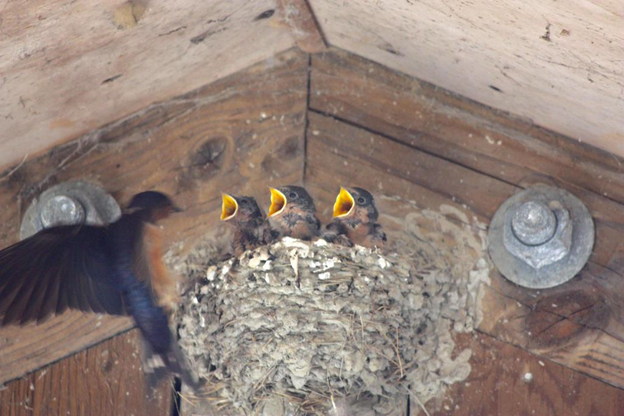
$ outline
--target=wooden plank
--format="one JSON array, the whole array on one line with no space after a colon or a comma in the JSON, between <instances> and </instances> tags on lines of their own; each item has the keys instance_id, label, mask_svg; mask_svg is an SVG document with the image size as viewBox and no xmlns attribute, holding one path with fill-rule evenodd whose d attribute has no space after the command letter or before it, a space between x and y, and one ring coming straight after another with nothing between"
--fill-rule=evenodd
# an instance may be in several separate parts
<instances>
[{"instance_id":1,"label":"wooden plank","mask_svg":"<svg viewBox=\"0 0 624 416\"><path fill-rule=\"evenodd\" d=\"M581 199L591 211L602 238L597 238L592 260L606 266L619 249L620 241L617 237L624 229L621 213L624 191L621 179L622 161L611 155L553 133L519 121L475 103L467 101L422 82L342 51L334 50L328 53L312 56L310 109L327 114L405 144L522 188L537 182L548 182L567 189Z\"/></svg>"},{"instance_id":2,"label":"wooden plank","mask_svg":"<svg viewBox=\"0 0 624 416\"><path fill-rule=\"evenodd\" d=\"M453 205L476 216L479 220L484 221L492 217L497 207L516 191L516 187L430 155L362 129L316 113L311 112L309 116L308 141L308 179L315 184L331 184L328 190L335 196L338 187L343 180L345 186L358 185L365 187L371 191L388 195L397 195L404 199L415 198L417 203L425 204L430 203L429 207L436 209L443 203ZM479 191L485 188L491 191L483 195Z\"/></svg>"},{"instance_id":3,"label":"wooden plank","mask_svg":"<svg viewBox=\"0 0 624 416\"><path fill-rule=\"evenodd\" d=\"M497 207L519 188L510 184L443 159L423 152L399 142L332 118L311 112L309 118L307 154L308 158L305 181L315 197L319 199L323 218L327 219L339 184L363 186L376 194L383 225L391 232L401 232L406 214L418 207L440 211L451 206L457 220L467 222L488 223ZM494 336L614 385L624 387L624 379L613 370L624 366L624 327L619 322L624 303L623 277L599 264L612 255L623 235L620 227L611 228L611 223L600 218L615 214L606 209L616 202L605 200L604 215L596 219L597 241L592 260L581 275L571 282L550 291L530 291L515 286L499 275L492 276L492 287L506 298L525 304L535 315L506 310L500 302L484 297L481 302L484 317L479 329ZM545 318L540 314L547 304L556 304L564 314L571 315L577 332L561 332L559 342L567 346L563 353L555 341L548 344L525 343L526 332L541 333ZM574 342L573 334L581 339L589 342ZM547 338L552 336L547 331L542 335ZM600 209L601 204L595 203L595 209ZM599 362L609 363L604 365L595 365ZM605 354L612 357L605 361ZM598 338L597 333L605 334Z\"/></svg>"},{"instance_id":4,"label":"wooden plank","mask_svg":"<svg viewBox=\"0 0 624 416\"><path fill-rule=\"evenodd\" d=\"M100 316L93 314L84 314L78 311L65 313L61 318L53 319L39 326L32 324L24 327L12 326L0 329L0 384L19 377L29 372L65 357L74 352L112 335L130 329L133 324L130 319L124 318Z\"/></svg>"},{"instance_id":5,"label":"wooden plank","mask_svg":"<svg viewBox=\"0 0 624 416\"><path fill-rule=\"evenodd\" d=\"M327 51L327 46L323 34L316 18L308 1L306 0L279 0L278 3L283 21L290 27L291 33L298 47L303 51L307 53L317 53Z\"/></svg>"},{"instance_id":6,"label":"wooden plank","mask_svg":"<svg viewBox=\"0 0 624 416\"><path fill-rule=\"evenodd\" d=\"M0 0L0 132L0 170L29 154L29 160L53 145L61 144L142 109L154 103L185 93L236 72L294 46L288 31L274 24L275 2L270 0L245 1L195 0L172 2L165 0L110 0L106 1L82 0L78 8L73 0L35 0L24 3Z\"/></svg>"},{"instance_id":7,"label":"wooden plank","mask_svg":"<svg viewBox=\"0 0 624 416\"><path fill-rule=\"evenodd\" d=\"M485 286L481 288L482 319L478 329L504 341L523 348L618 387L624 387L624 326L621 321L621 312L624 308L624 280L622 276L590 263L576 278L562 286L546 290L536 291L521 290L507 282L499 275L495 280L497 288Z\"/></svg>"},{"instance_id":8,"label":"wooden plank","mask_svg":"<svg viewBox=\"0 0 624 416\"><path fill-rule=\"evenodd\" d=\"M54 149L49 154L27 161L6 180L0 182L0 238L3 247L17 241L20 216L38 191L63 181L81 179L98 183L124 204L135 193L149 189L156 189L169 193L187 211L163 223L169 244L176 243L176 249L183 250L209 231L218 232L220 197L222 191L255 195L261 203L269 203L265 186L300 182L303 174L304 137L308 63L308 57L295 49L226 79L183 96L151 107L133 116L93 132L77 141ZM128 328L128 323L67 314L40 327L27 327L22 330L9 328L0 330L0 383L29 372Z\"/></svg>"},{"instance_id":9,"label":"wooden plank","mask_svg":"<svg viewBox=\"0 0 624 416\"><path fill-rule=\"evenodd\" d=\"M437 210L441 204L451 205L472 217L476 217L480 221L488 224L499 205L522 188L439 157L425 153L403 143L318 113L310 112L308 135L308 169L312 183L333 185L326 192L335 195L337 184L335 178L354 184L359 184L383 194L414 201L421 206ZM595 219L597 241L590 260L605 266L618 250L624 228L624 218L618 216L621 205L570 185L571 190L581 191L575 193L587 204ZM321 208L326 210L331 208L331 204ZM528 184L528 179L522 185ZM389 209L395 209L389 204Z\"/></svg>"},{"instance_id":10,"label":"wooden plank","mask_svg":"<svg viewBox=\"0 0 624 416\"><path fill-rule=\"evenodd\" d=\"M578 0L569 2L564 10L557 2L500 0L449 0L442 3L429 0L342 1L338 0L313 0L312 5L325 30L330 44L407 74L417 77L481 103L515 114L534 123L617 154L624 157L624 102L622 98L624 74L621 70L624 47L621 19L623 11L621 2L610 0Z\"/></svg>"},{"instance_id":11,"label":"wooden plank","mask_svg":"<svg viewBox=\"0 0 624 416\"><path fill-rule=\"evenodd\" d=\"M442 402L428 404L427 409L431 416L517 415L530 415L551 416L566 415L589 416L616 416L624 413L624 391L610 386L565 367L531 354L523 350L482 334L476 333L472 335L464 334L457 336L458 350L469 348L473 351L470 362L472 370L467 380L451 386ZM411 416L426 416L420 407L411 401Z\"/></svg>"},{"instance_id":12,"label":"wooden plank","mask_svg":"<svg viewBox=\"0 0 624 416\"><path fill-rule=\"evenodd\" d=\"M3 416L64 415L103 415L167 416L171 414L173 393L171 381L165 381L153 392L147 388L143 375L140 358L141 348L139 330L134 330L80 352L68 358L6 385L0 391L0 412Z\"/></svg>"},{"instance_id":13,"label":"wooden plank","mask_svg":"<svg viewBox=\"0 0 624 416\"><path fill-rule=\"evenodd\" d=\"M329 53L312 56L312 69L310 107L314 110L335 116L405 143L518 186L528 176L538 174L546 175L616 201L624 203L623 160L599 150L468 100L454 95L437 87L391 70L381 65L333 48Z\"/></svg>"}]
</instances>

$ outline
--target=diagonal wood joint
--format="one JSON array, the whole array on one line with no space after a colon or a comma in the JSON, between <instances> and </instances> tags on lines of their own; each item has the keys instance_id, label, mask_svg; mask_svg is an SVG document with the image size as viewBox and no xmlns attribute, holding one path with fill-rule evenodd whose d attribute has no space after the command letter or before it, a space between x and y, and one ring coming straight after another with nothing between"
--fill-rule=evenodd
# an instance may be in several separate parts
<instances>
[{"instance_id":1,"label":"diagonal wood joint","mask_svg":"<svg viewBox=\"0 0 624 416\"><path fill-rule=\"evenodd\" d=\"M317 53L327 51L327 44L322 32L319 24L308 1L306 0L278 0L280 15L284 22L290 29L296 43L301 50L307 53Z\"/></svg>"}]
</instances>

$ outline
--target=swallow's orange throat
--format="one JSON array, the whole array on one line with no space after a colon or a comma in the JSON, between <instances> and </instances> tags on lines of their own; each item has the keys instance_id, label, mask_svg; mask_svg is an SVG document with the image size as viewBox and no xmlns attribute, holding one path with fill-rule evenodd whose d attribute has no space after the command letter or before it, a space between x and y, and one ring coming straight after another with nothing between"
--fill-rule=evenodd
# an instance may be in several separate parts
<instances>
[{"instance_id":1,"label":"swallow's orange throat","mask_svg":"<svg viewBox=\"0 0 624 416\"><path fill-rule=\"evenodd\" d=\"M236 200L231 196L226 194L222 194L222 207L221 220L227 221L235 217L238 211L238 204Z\"/></svg>"},{"instance_id":2,"label":"swallow's orange throat","mask_svg":"<svg viewBox=\"0 0 624 416\"><path fill-rule=\"evenodd\" d=\"M333 217L342 217L347 216L351 214L355 206L355 202L352 196L345 188L341 187L340 191L336 199L334 206Z\"/></svg>"},{"instance_id":3,"label":"swallow's orange throat","mask_svg":"<svg viewBox=\"0 0 624 416\"><path fill-rule=\"evenodd\" d=\"M287 204L287 200L285 195L280 191L274 188L270 188L271 196L271 203L268 216L272 217L279 214L283 212Z\"/></svg>"}]
</instances>

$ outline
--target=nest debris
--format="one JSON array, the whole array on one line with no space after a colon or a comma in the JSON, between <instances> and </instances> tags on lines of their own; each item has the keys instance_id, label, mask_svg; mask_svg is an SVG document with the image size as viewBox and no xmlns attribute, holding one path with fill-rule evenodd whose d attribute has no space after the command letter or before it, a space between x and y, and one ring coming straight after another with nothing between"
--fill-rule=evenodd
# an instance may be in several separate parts
<instances>
[{"instance_id":1,"label":"nest debris","mask_svg":"<svg viewBox=\"0 0 624 416\"><path fill-rule=\"evenodd\" d=\"M208 380L204 399L217 408L220 415L402 415L405 411L405 400L408 395L421 405L443 394L446 386L465 379L470 372L470 349L454 354L453 331L470 332L475 324L475 293L478 282L487 278L490 265L485 259L483 242L469 226L452 221L440 213L423 211L407 215L402 239L389 256L358 246L351 248L326 243L323 239L312 243L287 238L217 264L209 264L215 251L206 246L199 248L175 268L192 282L178 314L180 344L200 377Z\"/></svg>"}]
</instances>

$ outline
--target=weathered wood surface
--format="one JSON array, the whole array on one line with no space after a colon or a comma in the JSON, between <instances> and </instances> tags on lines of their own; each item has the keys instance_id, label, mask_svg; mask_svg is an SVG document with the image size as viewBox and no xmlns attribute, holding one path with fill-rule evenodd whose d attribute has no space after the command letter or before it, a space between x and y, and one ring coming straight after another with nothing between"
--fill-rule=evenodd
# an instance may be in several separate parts
<instances>
[{"instance_id":1,"label":"weathered wood surface","mask_svg":"<svg viewBox=\"0 0 624 416\"><path fill-rule=\"evenodd\" d=\"M39 326L33 324L23 327L13 326L0 329L0 384L16 378L36 369L67 356L112 335L126 330L132 327L133 323L130 319L121 317L113 317L70 311L59 318L53 319Z\"/></svg>"},{"instance_id":2,"label":"weathered wood surface","mask_svg":"<svg viewBox=\"0 0 624 416\"><path fill-rule=\"evenodd\" d=\"M432 0L311 0L312 5L330 44L432 83L477 101L533 121L534 123L624 156L624 102L622 98L624 75L621 69L624 50L622 25L623 10L621 2L612 0L576 0L565 3L528 0L519 3L514 0L447 0L443 2Z\"/></svg>"},{"instance_id":3,"label":"weathered wood surface","mask_svg":"<svg viewBox=\"0 0 624 416\"><path fill-rule=\"evenodd\" d=\"M29 160L53 145L67 142L104 125L127 116L152 104L190 91L231 74L294 46L289 30L276 22L274 0L243 1L191 0L176 2L164 0L84 0L78 4L69 0L34 0L26 2L0 0L0 154L0 169L20 160L27 154Z\"/></svg>"},{"instance_id":4,"label":"weathered wood surface","mask_svg":"<svg viewBox=\"0 0 624 416\"><path fill-rule=\"evenodd\" d=\"M309 53L319 53L327 50L327 45L320 27L309 4L308 0L279 0L278 2L280 13L284 23L287 24L298 47L303 51Z\"/></svg>"},{"instance_id":5,"label":"weathered wood surface","mask_svg":"<svg viewBox=\"0 0 624 416\"><path fill-rule=\"evenodd\" d=\"M467 380L451 386L441 403L432 403L426 407L431 416L521 415L616 416L624 414L624 391L607 385L563 366L544 360L521 349L499 341L486 335L477 334L457 336L459 350L469 347L473 352L471 359L472 370ZM410 407L412 416L426 416L421 408L412 401Z\"/></svg>"},{"instance_id":6,"label":"weathered wood surface","mask_svg":"<svg viewBox=\"0 0 624 416\"><path fill-rule=\"evenodd\" d=\"M141 367L141 342L138 330L133 330L74 355L50 366L37 371L24 378L0 388L0 415L7 416L97 415L106 416L132 415L137 416L171 416L173 393L171 380L164 380L154 392L146 386Z\"/></svg>"},{"instance_id":7,"label":"weathered wood surface","mask_svg":"<svg viewBox=\"0 0 624 416\"><path fill-rule=\"evenodd\" d=\"M553 183L567 189L582 199L594 215L599 232L604 238L597 238L592 260L604 265L610 262L620 243L617 237L624 229L621 203L624 203L624 188L622 184L624 160L591 147L491 110L483 106L448 93L428 84L398 73L367 60L336 50L328 53L312 56L310 110L340 119L391 139L515 186L523 187L539 181Z\"/></svg>"},{"instance_id":8,"label":"weathered wood surface","mask_svg":"<svg viewBox=\"0 0 624 416\"><path fill-rule=\"evenodd\" d=\"M356 184L365 184L372 190L385 195L420 201L429 207L437 208L442 202L462 209L482 222L489 223L499 205L524 186L536 181L549 182L545 179L528 177L517 186L487 174L481 173L472 168L461 166L446 158L431 154L388 137L380 135L351 124L311 111L309 115L310 125L308 132L308 169L311 175L322 177L317 183L333 184L333 188L327 190L336 193L335 176ZM594 216L596 227L596 244L590 260L606 266L617 251L621 242L618 238L624 231L624 216L619 215L623 208L619 204L572 185L561 183L564 188L568 188L586 203ZM356 169L349 165L349 158L355 158L363 164Z\"/></svg>"},{"instance_id":9,"label":"weathered wood surface","mask_svg":"<svg viewBox=\"0 0 624 416\"><path fill-rule=\"evenodd\" d=\"M308 132L306 182L315 191L314 195L324 202L318 207L326 220L330 218L333 201L340 186L363 186L377 196L377 204L381 212L395 215L399 202L387 199L382 196L395 196L401 201L407 202L412 201L418 207L437 209L444 204L452 206L482 222L487 221L492 217L498 205L517 189L511 185L475 172L458 165L422 152L350 124L310 111ZM489 193L483 194L481 189L489 189Z\"/></svg>"},{"instance_id":10,"label":"weathered wood surface","mask_svg":"<svg viewBox=\"0 0 624 416\"><path fill-rule=\"evenodd\" d=\"M518 346L618 387L624 387L624 323L621 318L624 307L624 279L618 274L594 264L589 264L575 279L559 287L541 291L522 290L502 281L503 277L496 274L494 282L501 282L498 288L484 286L480 288L483 319L478 328L501 340Z\"/></svg>"},{"instance_id":11,"label":"weathered wood surface","mask_svg":"<svg viewBox=\"0 0 624 416\"><path fill-rule=\"evenodd\" d=\"M530 291L518 288L497 275L493 276L491 290L500 292L508 302L525 302L532 314L504 308L494 297L482 297L483 319L478 329L556 362L620 387L624 387L624 379L618 371L624 367L624 328L620 323L623 304L620 299L622 276L607 269L605 265L613 255L623 235L617 214L621 208L618 203L583 190L574 185L573 189L582 190L576 194L587 203L596 219L597 231L597 244L591 261L581 276L554 291ZM381 213L400 217L405 210L401 205L438 210L444 205L454 207L460 214L456 220L476 220L484 228L499 205L521 187L515 185L423 151L390 137L385 137L348 123L311 111L309 117L306 181L314 195L322 201L321 212L326 219L339 184L364 186L377 194ZM553 300L553 304L567 303L560 316L552 315L552 319L546 320L537 305L543 306L546 299ZM580 320L575 324L576 332L558 332L564 324L548 326L555 319L565 320L566 313ZM543 342L526 342L527 332L533 330ZM399 222L386 224L395 229L401 226Z\"/></svg>"},{"instance_id":12,"label":"weathered wood surface","mask_svg":"<svg viewBox=\"0 0 624 416\"><path fill-rule=\"evenodd\" d=\"M221 192L254 195L262 205L268 205L267 186L301 182L303 172L304 136L308 63L308 56L293 50L194 92L148 108L130 117L93 132L77 141L54 149L48 154L27 161L0 184L0 243L3 248L17 240L20 219L31 199L41 190L65 180L82 179L98 183L124 204L134 194L143 190L156 189L170 194L186 211L166 221L164 225L169 246L174 243L179 251L218 225ZM129 322L71 314L66 314L42 326L22 329L8 328L0 330L0 383L14 378L80 350L102 339L128 328Z\"/></svg>"},{"instance_id":13,"label":"weathered wood surface","mask_svg":"<svg viewBox=\"0 0 624 416\"><path fill-rule=\"evenodd\" d=\"M330 53L313 56L310 105L312 109L350 122L465 166L514 184L520 184L524 178L533 174L541 174L555 177L616 201L624 202L624 190L622 178L624 160L583 144L457 96L439 88L334 48Z\"/></svg>"}]
</instances>

